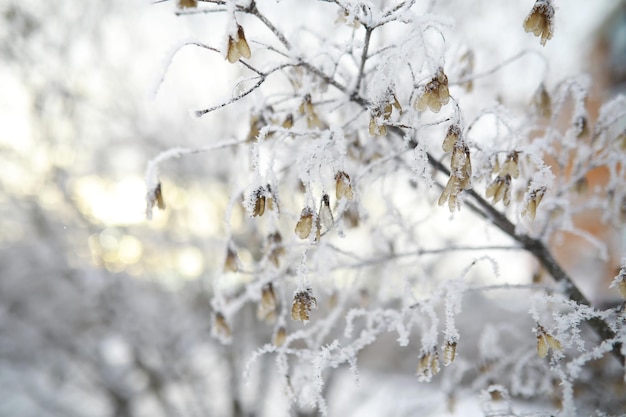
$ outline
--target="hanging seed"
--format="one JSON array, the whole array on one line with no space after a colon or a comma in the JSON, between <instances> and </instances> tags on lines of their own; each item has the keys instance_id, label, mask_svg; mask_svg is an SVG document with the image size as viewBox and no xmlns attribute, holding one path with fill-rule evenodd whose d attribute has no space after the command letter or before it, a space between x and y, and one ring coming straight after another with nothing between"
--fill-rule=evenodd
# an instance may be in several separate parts
<instances>
[{"instance_id":1,"label":"hanging seed","mask_svg":"<svg viewBox=\"0 0 626 417\"><path fill-rule=\"evenodd\" d=\"M166 206L163 197L161 183L159 182L156 187L154 193L157 207L161 210L165 210Z\"/></svg>"},{"instance_id":2,"label":"hanging seed","mask_svg":"<svg viewBox=\"0 0 626 417\"><path fill-rule=\"evenodd\" d=\"M260 321L264 319L269 321L276 316L271 313L274 313L276 309L277 303L276 296L271 283L267 283L262 289L261 301L258 305L257 312L257 317Z\"/></svg>"},{"instance_id":3,"label":"hanging seed","mask_svg":"<svg viewBox=\"0 0 626 417\"><path fill-rule=\"evenodd\" d=\"M332 213L329 202L329 198L328 194L324 194L321 201L320 206L319 213L318 215L321 226L325 227L327 231L331 230L334 226L334 221Z\"/></svg>"},{"instance_id":4,"label":"hanging seed","mask_svg":"<svg viewBox=\"0 0 626 417\"><path fill-rule=\"evenodd\" d=\"M519 151L513 151L508 153L505 161L500 170L499 176L504 176L508 175L513 178L519 178Z\"/></svg>"},{"instance_id":5,"label":"hanging seed","mask_svg":"<svg viewBox=\"0 0 626 417\"><path fill-rule=\"evenodd\" d=\"M301 239L307 239L311 233L313 228L314 218L314 213L310 207L306 207L302 210L300 218L295 228L295 232L297 236Z\"/></svg>"},{"instance_id":6,"label":"hanging seed","mask_svg":"<svg viewBox=\"0 0 626 417\"><path fill-rule=\"evenodd\" d=\"M460 126L456 124L449 125L449 127L445 138L442 145L444 152L452 152L461 134Z\"/></svg>"},{"instance_id":7,"label":"hanging seed","mask_svg":"<svg viewBox=\"0 0 626 417\"><path fill-rule=\"evenodd\" d=\"M437 72L433 78L424 86L422 94L418 98L415 103L415 108L420 111L425 111L428 107L432 111L436 113L440 111L443 105L447 104L449 100L448 80L442 68L438 68Z\"/></svg>"},{"instance_id":8,"label":"hanging seed","mask_svg":"<svg viewBox=\"0 0 626 417\"><path fill-rule=\"evenodd\" d=\"M450 365L455 359L456 353L457 343L448 341L444 346L443 365L446 366Z\"/></svg>"},{"instance_id":9,"label":"hanging seed","mask_svg":"<svg viewBox=\"0 0 626 417\"><path fill-rule=\"evenodd\" d=\"M580 116L575 119L574 123L574 127L576 130L578 139L589 136L590 131L589 133L588 121L586 117L584 116Z\"/></svg>"},{"instance_id":10,"label":"hanging seed","mask_svg":"<svg viewBox=\"0 0 626 417\"><path fill-rule=\"evenodd\" d=\"M538 356L543 359L547 356L549 348L548 344L544 335L537 335L537 346Z\"/></svg>"},{"instance_id":11,"label":"hanging seed","mask_svg":"<svg viewBox=\"0 0 626 417\"><path fill-rule=\"evenodd\" d=\"M224 269L223 267L224 272L237 272L239 269L239 260L236 251L230 247L228 247L226 257L224 264Z\"/></svg>"},{"instance_id":12,"label":"hanging seed","mask_svg":"<svg viewBox=\"0 0 626 417\"><path fill-rule=\"evenodd\" d=\"M248 59L251 57L251 52L247 42L245 36L243 28L239 25L237 25L237 33L236 37L229 36L227 54L227 58L230 63L237 62L241 57Z\"/></svg>"},{"instance_id":13,"label":"hanging seed","mask_svg":"<svg viewBox=\"0 0 626 417\"><path fill-rule=\"evenodd\" d=\"M551 97L545 87L544 83L541 83L538 88L534 95L532 100L532 104L536 111L538 115L544 118L550 118L552 113Z\"/></svg>"},{"instance_id":14,"label":"hanging seed","mask_svg":"<svg viewBox=\"0 0 626 417\"><path fill-rule=\"evenodd\" d=\"M293 127L293 122L294 122L293 118L293 114L289 113L286 117L282 124L282 127L286 129L289 129Z\"/></svg>"},{"instance_id":15,"label":"hanging seed","mask_svg":"<svg viewBox=\"0 0 626 417\"><path fill-rule=\"evenodd\" d=\"M523 24L523 26L526 32L533 32L535 36L539 36L541 37L540 41L541 45L545 46L546 42L552 38L554 29L554 10L550 0L537 0L530 13L526 18Z\"/></svg>"},{"instance_id":16,"label":"hanging seed","mask_svg":"<svg viewBox=\"0 0 626 417\"><path fill-rule=\"evenodd\" d=\"M459 74L459 78L464 79L468 78L474 73L475 58L474 54L471 50L467 50L460 58L460 62L461 70ZM466 83L462 84L465 88L468 93L473 90L473 82L470 78Z\"/></svg>"},{"instance_id":17,"label":"hanging seed","mask_svg":"<svg viewBox=\"0 0 626 417\"><path fill-rule=\"evenodd\" d=\"M337 200L344 198L348 200L353 200L353 193L351 181L349 175L343 171L339 171L335 174L336 186L336 196Z\"/></svg>"},{"instance_id":18,"label":"hanging seed","mask_svg":"<svg viewBox=\"0 0 626 417\"><path fill-rule=\"evenodd\" d=\"M282 235L278 232L274 232L276 233L272 233L268 236L267 243L268 257L271 262L278 268L280 265L280 259L285 253L285 249L282 245Z\"/></svg>"},{"instance_id":19,"label":"hanging seed","mask_svg":"<svg viewBox=\"0 0 626 417\"><path fill-rule=\"evenodd\" d=\"M536 216L536 210L544 195L546 191L546 187L541 187L537 189L530 192L528 201L526 207L522 212L522 216L528 215L530 220L534 220Z\"/></svg>"},{"instance_id":20,"label":"hanging seed","mask_svg":"<svg viewBox=\"0 0 626 417\"><path fill-rule=\"evenodd\" d=\"M177 6L180 9L191 8L196 8L197 6L197 0L178 0L177 5Z\"/></svg>"},{"instance_id":21,"label":"hanging seed","mask_svg":"<svg viewBox=\"0 0 626 417\"><path fill-rule=\"evenodd\" d=\"M497 176L496 178L486 190L486 198L493 198L493 204L495 204L501 200L502 200L504 205L509 205L511 192L510 188L511 182L511 178L510 175L503 176Z\"/></svg>"},{"instance_id":22,"label":"hanging seed","mask_svg":"<svg viewBox=\"0 0 626 417\"><path fill-rule=\"evenodd\" d=\"M431 355L430 368L433 376L438 374L440 370L439 360L437 352L433 352L435 353Z\"/></svg>"},{"instance_id":23,"label":"hanging seed","mask_svg":"<svg viewBox=\"0 0 626 417\"><path fill-rule=\"evenodd\" d=\"M278 347L283 346L286 340L286 330L284 326L280 326L276 331L273 337L273 344Z\"/></svg>"},{"instance_id":24,"label":"hanging seed","mask_svg":"<svg viewBox=\"0 0 626 417\"><path fill-rule=\"evenodd\" d=\"M303 102L299 105L299 113L305 116L307 121L307 125L309 129L318 128L323 128L324 126L317 115L314 109L311 96L310 94L306 94L303 98Z\"/></svg>"},{"instance_id":25,"label":"hanging seed","mask_svg":"<svg viewBox=\"0 0 626 417\"><path fill-rule=\"evenodd\" d=\"M295 294L293 301L292 308L292 319L298 321L304 322L305 323L309 321L310 316L310 312L313 308L317 308L317 302L315 298L312 294L311 289L307 289L306 291L302 291Z\"/></svg>"},{"instance_id":26,"label":"hanging seed","mask_svg":"<svg viewBox=\"0 0 626 417\"><path fill-rule=\"evenodd\" d=\"M451 175L443 191L439 198L438 203L439 206L443 206L447 201L450 212L454 212L458 207L457 196L462 190L459 178L453 175Z\"/></svg>"},{"instance_id":27,"label":"hanging seed","mask_svg":"<svg viewBox=\"0 0 626 417\"><path fill-rule=\"evenodd\" d=\"M255 201L253 212L253 217L259 216L263 216L266 206L266 202L265 191L263 187L259 187L254 193L254 197Z\"/></svg>"},{"instance_id":28,"label":"hanging seed","mask_svg":"<svg viewBox=\"0 0 626 417\"><path fill-rule=\"evenodd\" d=\"M232 334L230 327L227 322L224 316L221 312L216 312L214 318L214 322L213 331L216 336L220 339L225 340L230 338Z\"/></svg>"}]
</instances>

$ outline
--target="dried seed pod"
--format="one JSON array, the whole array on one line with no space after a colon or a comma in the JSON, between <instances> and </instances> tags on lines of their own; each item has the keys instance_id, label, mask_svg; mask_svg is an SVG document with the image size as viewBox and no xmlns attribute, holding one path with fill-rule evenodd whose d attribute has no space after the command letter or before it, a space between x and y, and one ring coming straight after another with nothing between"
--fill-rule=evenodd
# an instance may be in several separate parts
<instances>
[{"instance_id":1,"label":"dried seed pod","mask_svg":"<svg viewBox=\"0 0 626 417\"><path fill-rule=\"evenodd\" d=\"M351 181L349 175L343 171L339 171L335 174L336 188L336 196L337 200L344 198L348 200L353 200L353 193Z\"/></svg>"},{"instance_id":2,"label":"dried seed pod","mask_svg":"<svg viewBox=\"0 0 626 417\"><path fill-rule=\"evenodd\" d=\"M495 179L486 190L486 197L489 198L493 197L493 203L495 204L501 200L505 206L510 204L510 199L511 191L510 187L511 183L511 179L510 175L502 176L498 175Z\"/></svg>"},{"instance_id":3,"label":"dried seed pod","mask_svg":"<svg viewBox=\"0 0 626 417\"><path fill-rule=\"evenodd\" d=\"M471 77L474 71L475 58L474 54L470 49L461 56L459 62L461 69L459 74L459 78L464 79ZM462 84L465 88L468 93L473 90L473 82L470 78L466 83Z\"/></svg>"},{"instance_id":4,"label":"dried seed pod","mask_svg":"<svg viewBox=\"0 0 626 417\"><path fill-rule=\"evenodd\" d=\"M442 68L438 68L437 72L433 78L424 86L423 91L416 101L415 104L415 108L420 111L425 111L428 107L432 111L436 113L440 111L443 105L447 104L449 101L449 97L448 80Z\"/></svg>"},{"instance_id":5,"label":"dried seed pod","mask_svg":"<svg viewBox=\"0 0 626 417\"><path fill-rule=\"evenodd\" d=\"M161 210L165 210L166 206L164 201L162 191L161 184L162 183L158 182L154 189L147 192L146 197L147 202L146 209L146 219L152 219L152 210L155 205Z\"/></svg>"},{"instance_id":6,"label":"dried seed pod","mask_svg":"<svg viewBox=\"0 0 626 417\"><path fill-rule=\"evenodd\" d=\"M273 336L273 340L272 343L276 346L278 347L283 346L286 340L286 330L284 326L279 326Z\"/></svg>"},{"instance_id":7,"label":"dried seed pod","mask_svg":"<svg viewBox=\"0 0 626 417\"><path fill-rule=\"evenodd\" d=\"M577 133L577 138L581 138L589 136L589 130L587 117L581 115L577 117L574 121L574 126L575 130Z\"/></svg>"},{"instance_id":8,"label":"dried seed pod","mask_svg":"<svg viewBox=\"0 0 626 417\"><path fill-rule=\"evenodd\" d=\"M309 129L318 128L323 128L324 126L315 112L314 107L312 103L312 99L310 94L306 94L303 98L303 102L299 105L299 113L305 116L307 121L307 125Z\"/></svg>"},{"instance_id":9,"label":"dried seed pod","mask_svg":"<svg viewBox=\"0 0 626 417\"><path fill-rule=\"evenodd\" d=\"M438 355L439 354L435 351L431 356L430 366L431 370L433 376L438 374L440 370L439 360Z\"/></svg>"},{"instance_id":10,"label":"dried seed pod","mask_svg":"<svg viewBox=\"0 0 626 417\"><path fill-rule=\"evenodd\" d=\"M545 338L543 335L537 335L537 346L538 356L543 359L547 356L549 349L549 347Z\"/></svg>"},{"instance_id":11,"label":"dried seed pod","mask_svg":"<svg viewBox=\"0 0 626 417\"><path fill-rule=\"evenodd\" d=\"M288 113L286 117L282 124L282 127L286 129L289 129L293 127L293 115L292 113Z\"/></svg>"},{"instance_id":12,"label":"dried seed pod","mask_svg":"<svg viewBox=\"0 0 626 417\"><path fill-rule=\"evenodd\" d=\"M321 201L318 216L321 226L325 227L327 231L332 229L334 226L334 221L332 213L330 206L328 194L324 194Z\"/></svg>"},{"instance_id":13,"label":"dried seed pod","mask_svg":"<svg viewBox=\"0 0 626 417\"><path fill-rule=\"evenodd\" d=\"M435 350L434 352L429 352L422 354L419 360L417 370L418 375L424 378L430 378L435 375L439 373L440 369L439 364L438 354Z\"/></svg>"},{"instance_id":14,"label":"dried seed pod","mask_svg":"<svg viewBox=\"0 0 626 417\"><path fill-rule=\"evenodd\" d=\"M282 236L278 231L269 235L267 240L268 256L269 260L278 268L280 265L280 259L285 253L285 249L282 245Z\"/></svg>"},{"instance_id":15,"label":"dried seed pod","mask_svg":"<svg viewBox=\"0 0 626 417\"><path fill-rule=\"evenodd\" d=\"M239 260L236 252L233 248L229 246L227 250L226 258L224 264L224 269L223 267L224 272L237 272L239 269Z\"/></svg>"},{"instance_id":16,"label":"dried seed pod","mask_svg":"<svg viewBox=\"0 0 626 417\"><path fill-rule=\"evenodd\" d=\"M277 300L273 287L272 283L267 283L262 289L262 293L260 302L257 308L257 318L260 320L265 320L269 322L273 321L275 317L275 312L277 304Z\"/></svg>"},{"instance_id":17,"label":"dried seed pod","mask_svg":"<svg viewBox=\"0 0 626 417\"><path fill-rule=\"evenodd\" d=\"M357 29L360 27L360 23L358 19L354 16L349 13L348 10L340 8L338 12L338 16L335 22L337 23L342 22L340 23L345 23L352 27L352 28Z\"/></svg>"},{"instance_id":18,"label":"dried seed pod","mask_svg":"<svg viewBox=\"0 0 626 417\"><path fill-rule=\"evenodd\" d=\"M227 60L231 63L237 62L241 57L248 59L251 57L251 52L248 44L246 40L243 28L239 25L237 25L237 32L236 37L229 36L228 43L227 56Z\"/></svg>"},{"instance_id":19,"label":"dried seed pod","mask_svg":"<svg viewBox=\"0 0 626 417\"><path fill-rule=\"evenodd\" d=\"M313 230L313 226L314 222L317 223L317 219L313 211L310 207L306 207L302 210L300 218L295 228L295 232L297 236L301 239L307 239Z\"/></svg>"},{"instance_id":20,"label":"dried seed pod","mask_svg":"<svg viewBox=\"0 0 626 417\"><path fill-rule=\"evenodd\" d=\"M554 353L554 351L561 351L562 349L560 342L546 331L544 327L540 325L538 325L535 330L537 337L537 346L538 356L543 359L547 356L549 349L552 349Z\"/></svg>"},{"instance_id":21,"label":"dried seed pod","mask_svg":"<svg viewBox=\"0 0 626 417\"><path fill-rule=\"evenodd\" d=\"M447 201L450 212L454 212L458 207L457 196L462 190L459 178L453 175L451 175L442 193L439 198L438 203L439 206L443 206Z\"/></svg>"},{"instance_id":22,"label":"dried seed pod","mask_svg":"<svg viewBox=\"0 0 626 417\"><path fill-rule=\"evenodd\" d=\"M536 111L538 115L544 118L550 118L552 113L551 97L542 82L534 95L532 100L532 104Z\"/></svg>"},{"instance_id":23,"label":"dried seed pod","mask_svg":"<svg viewBox=\"0 0 626 417\"><path fill-rule=\"evenodd\" d=\"M259 216L263 216L266 206L266 200L264 187L260 187L255 190L253 195L255 203L254 202L253 217Z\"/></svg>"},{"instance_id":24,"label":"dried seed pod","mask_svg":"<svg viewBox=\"0 0 626 417\"><path fill-rule=\"evenodd\" d=\"M618 287L619 292L622 298L626 299L626 280L621 279L623 280L619 281L617 285Z\"/></svg>"},{"instance_id":25,"label":"dried seed pod","mask_svg":"<svg viewBox=\"0 0 626 417\"><path fill-rule=\"evenodd\" d=\"M588 184L587 177L583 176L575 182L574 186L574 190L579 194L581 194L585 193L588 189Z\"/></svg>"},{"instance_id":26,"label":"dried seed pod","mask_svg":"<svg viewBox=\"0 0 626 417\"><path fill-rule=\"evenodd\" d=\"M519 178L519 151L513 151L508 153L505 161L500 170L499 175L504 176L508 175L513 178Z\"/></svg>"},{"instance_id":27,"label":"dried seed pod","mask_svg":"<svg viewBox=\"0 0 626 417\"><path fill-rule=\"evenodd\" d=\"M448 341L445 345L444 348L443 363L444 367L449 365L455 360L456 354L457 343Z\"/></svg>"},{"instance_id":28,"label":"dried seed pod","mask_svg":"<svg viewBox=\"0 0 626 417\"><path fill-rule=\"evenodd\" d=\"M529 198L527 202L526 207L522 212L522 216L528 215L530 220L534 220L536 216L536 210L544 195L546 191L546 187L541 187L534 190L529 193Z\"/></svg>"},{"instance_id":29,"label":"dried seed pod","mask_svg":"<svg viewBox=\"0 0 626 417\"><path fill-rule=\"evenodd\" d=\"M298 321L304 322L305 323L309 321L310 315L310 311L315 308L317 308L317 302L316 298L312 295L312 291L310 288L304 291L297 292L294 297L292 307L292 319Z\"/></svg>"},{"instance_id":30,"label":"dried seed pod","mask_svg":"<svg viewBox=\"0 0 626 417\"><path fill-rule=\"evenodd\" d=\"M212 331L214 335L224 342L228 341L232 337L232 332L226 320L226 319L222 313L218 311L215 314L213 323L213 327Z\"/></svg>"},{"instance_id":31,"label":"dried seed pod","mask_svg":"<svg viewBox=\"0 0 626 417\"><path fill-rule=\"evenodd\" d=\"M197 6L197 0L178 0L177 2L177 6L179 9L192 8L196 8Z\"/></svg>"},{"instance_id":32,"label":"dried seed pod","mask_svg":"<svg viewBox=\"0 0 626 417\"><path fill-rule=\"evenodd\" d=\"M461 135L461 127L457 124L453 124L449 126L449 127L445 138L442 145L444 152L452 152Z\"/></svg>"},{"instance_id":33,"label":"dried seed pod","mask_svg":"<svg viewBox=\"0 0 626 417\"><path fill-rule=\"evenodd\" d=\"M535 36L541 36L540 42L544 47L547 41L552 38L554 29L554 9L551 3L551 0L537 0L531 11L524 21L523 26L526 32L533 32Z\"/></svg>"}]
</instances>

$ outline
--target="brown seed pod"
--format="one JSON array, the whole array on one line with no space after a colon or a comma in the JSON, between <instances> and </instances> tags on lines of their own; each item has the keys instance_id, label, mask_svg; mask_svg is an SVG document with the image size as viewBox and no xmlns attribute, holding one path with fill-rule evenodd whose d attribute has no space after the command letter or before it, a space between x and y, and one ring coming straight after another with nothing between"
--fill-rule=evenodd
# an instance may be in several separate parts
<instances>
[{"instance_id":1,"label":"brown seed pod","mask_svg":"<svg viewBox=\"0 0 626 417\"><path fill-rule=\"evenodd\" d=\"M552 38L554 29L554 14L555 12L550 0L537 0L531 11L524 21L523 26L526 32L533 32L535 36L539 36L541 37L540 41L541 45L545 46L546 42Z\"/></svg>"},{"instance_id":2,"label":"brown seed pod","mask_svg":"<svg viewBox=\"0 0 626 417\"><path fill-rule=\"evenodd\" d=\"M312 294L311 288L304 291L297 292L294 297L292 307L292 319L298 321L304 322L305 323L309 321L310 316L310 312L313 308L317 308L317 302L316 298Z\"/></svg>"},{"instance_id":3,"label":"brown seed pod","mask_svg":"<svg viewBox=\"0 0 626 417\"><path fill-rule=\"evenodd\" d=\"M295 228L295 232L297 236L301 239L307 239L311 233L313 228L314 220L317 224L316 217L313 211L310 207L306 207L302 210L300 218Z\"/></svg>"},{"instance_id":4,"label":"brown seed pod","mask_svg":"<svg viewBox=\"0 0 626 417\"><path fill-rule=\"evenodd\" d=\"M328 231L334 227L334 220L330 206L328 194L324 194L321 201L318 216L321 227L322 226Z\"/></svg>"},{"instance_id":5,"label":"brown seed pod","mask_svg":"<svg viewBox=\"0 0 626 417\"><path fill-rule=\"evenodd\" d=\"M251 57L251 52L248 44L246 40L243 28L239 25L237 25L237 33L236 37L229 36L228 43L227 56L227 60L231 63L237 62L241 57L248 59Z\"/></svg>"},{"instance_id":6,"label":"brown seed pod","mask_svg":"<svg viewBox=\"0 0 626 417\"><path fill-rule=\"evenodd\" d=\"M284 326L279 326L273 336L273 344L278 347L283 346L286 340L286 330Z\"/></svg>"},{"instance_id":7,"label":"brown seed pod","mask_svg":"<svg viewBox=\"0 0 626 417\"><path fill-rule=\"evenodd\" d=\"M344 198L348 200L352 200L354 195L353 194L352 186L350 178L348 174L343 171L339 171L335 174L336 188L336 196L337 200Z\"/></svg>"}]
</instances>

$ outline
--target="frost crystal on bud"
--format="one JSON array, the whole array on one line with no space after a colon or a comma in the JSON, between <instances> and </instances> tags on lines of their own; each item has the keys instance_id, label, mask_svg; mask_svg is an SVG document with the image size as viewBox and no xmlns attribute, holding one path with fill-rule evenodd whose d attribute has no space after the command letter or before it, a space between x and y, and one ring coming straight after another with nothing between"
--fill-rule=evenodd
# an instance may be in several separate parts
<instances>
[{"instance_id":1,"label":"frost crystal on bud","mask_svg":"<svg viewBox=\"0 0 626 417\"><path fill-rule=\"evenodd\" d=\"M509 205L510 201L511 191L510 187L511 183L511 175L501 176L499 174L486 190L486 197L489 198L493 197L493 203L495 204L501 200L502 200L504 205Z\"/></svg>"},{"instance_id":2,"label":"frost crystal on bud","mask_svg":"<svg viewBox=\"0 0 626 417\"><path fill-rule=\"evenodd\" d=\"M448 341L444 346L443 363L444 367L449 365L455 360L456 354L457 343Z\"/></svg>"},{"instance_id":3,"label":"frost crystal on bud","mask_svg":"<svg viewBox=\"0 0 626 417\"><path fill-rule=\"evenodd\" d=\"M231 63L237 62L241 57L248 59L251 57L251 52L248 44L246 40L243 28L239 25L237 25L237 32L236 37L229 36L228 43L227 56L227 60Z\"/></svg>"},{"instance_id":4,"label":"frost crystal on bud","mask_svg":"<svg viewBox=\"0 0 626 417\"><path fill-rule=\"evenodd\" d=\"M544 118L550 118L552 113L552 109L551 98L545 87L545 86L542 82L539 87L535 93L532 100L532 104L536 111L538 115Z\"/></svg>"},{"instance_id":5,"label":"frost crystal on bud","mask_svg":"<svg viewBox=\"0 0 626 417\"><path fill-rule=\"evenodd\" d=\"M312 294L312 290L310 288L305 291L297 292L294 297L292 307L292 320L300 321L305 323L309 321L310 316L310 312L313 308L317 308L317 302L315 298Z\"/></svg>"},{"instance_id":6,"label":"frost crystal on bud","mask_svg":"<svg viewBox=\"0 0 626 417\"><path fill-rule=\"evenodd\" d=\"M330 208L329 198L328 194L324 194L321 201L320 206L318 217L320 222L321 226L325 226L326 230L331 230L334 225L334 221L331 209Z\"/></svg>"},{"instance_id":7,"label":"frost crystal on bud","mask_svg":"<svg viewBox=\"0 0 626 417\"><path fill-rule=\"evenodd\" d=\"M318 218L314 214L313 210L309 207L306 207L302 210L300 218L295 228L295 232L297 236L301 239L307 239L313 230L314 222L317 230L317 238L319 238L319 222Z\"/></svg>"},{"instance_id":8,"label":"frost crystal on bud","mask_svg":"<svg viewBox=\"0 0 626 417\"><path fill-rule=\"evenodd\" d=\"M280 326L276 331L273 337L273 341L272 342L275 346L279 347L281 346L285 343L286 339L286 330L284 326Z\"/></svg>"},{"instance_id":9,"label":"frost crystal on bud","mask_svg":"<svg viewBox=\"0 0 626 417\"><path fill-rule=\"evenodd\" d=\"M273 321L275 318L275 312L277 304L276 296L273 287L272 283L267 283L262 289L261 301L258 305L257 312L257 318L260 320L265 320L269 322Z\"/></svg>"},{"instance_id":10,"label":"frost crystal on bud","mask_svg":"<svg viewBox=\"0 0 626 417\"><path fill-rule=\"evenodd\" d=\"M448 80L442 68L438 68L437 72L433 78L424 87L422 93L415 103L415 108L420 111L423 111L429 108L436 113L440 111L443 105L447 104L449 101L449 97Z\"/></svg>"},{"instance_id":11,"label":"frost crystal on bud","mask_svg":"<svg viewBox=\"0 0 626 417\"><path fill-rule=\"evenodd\" d=\"M504 176L508 175L513 178L519 178L519 151L513 151L508 153L505 161L500 170L499 175Z\"/></svg>"},{"instance_id":12,"label":"frost crystal on bud","mask_svg":"<svg viewBox=\"0 0 626 417\"><path fill-rule=\"evenodd\" d=\"M348 174L342 171L338 171L335 175L336 185L336 196L337 200L344 198L348 200L353 200L353 194L351 182L350 178Z\"/></svg>"},{"instance_id":13,"label":"frost crystal on bud","mask_svg":"<svg viewBox=\"0 0 626 417\"><path fill-rule=\"evenodd\" d=\"M533 32L535 36L541 36L540 44L544 46L548 40L552 38L554 29L554 9L550 0L537 0L530 13L526 18L523 24L523 26L526 32Z\"/></svg>"},{"instance_id":14,"label":"frost crystal on bud","mask_svg":"<svg viewBox=\"0 0 626 417\"><path fill-rule=\"evenodd\" d=\"M452 152L461 134L460 126L456 124L453 124L449 126L446 136L442 145L444 152Z\"/></svg>"},{"instance_id":15,"label":"frost crystal on bud","mask_svg":"<svg viewBox=\"0 0 626 417\"><path fill-rule=\"evenodd\" d=\"M534 220L536 216L536 210L544 195L546 191L546 187L541 187L534 190L529 193L529 197L525 208L522 213L522 216L528 215L530 220Z\"/></svg>"}]
</instances>

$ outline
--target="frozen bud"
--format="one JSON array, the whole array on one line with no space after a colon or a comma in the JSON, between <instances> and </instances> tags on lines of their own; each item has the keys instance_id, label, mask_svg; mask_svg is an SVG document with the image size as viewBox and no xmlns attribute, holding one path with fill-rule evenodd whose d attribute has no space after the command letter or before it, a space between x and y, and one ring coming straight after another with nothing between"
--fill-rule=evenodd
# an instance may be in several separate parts
<instances>
[{"instance_id":1,"label":"frozen bud","mask_svg":"<svg viewBox=\"0 0 626 417\"><path fill-rule=\"evenodd\" d=\"M319 235L319 228L317 227L318 219L315 215L313 211L310 207L306 207L302 210L300 218L295 228L295 232L297 236L301 239L307 239L313 230L314 222L317 229Z\"/></svg>"},{"instance_id":2,"label":"frozen bud","mask_svg":"<svg viewBox=\"0 0 626 417\"><path fill-rule=\"evenodd\" d=\"M434 112L439 112L443 106L449 102L448 78L440 67L435 75L423 88L422 92L415 103L416 110L423 111L429 108Z\"/></svg>"},{"instance_id":3,"label":"frozen bud","mask_svg":"<svg viewBox=\"0 0 626 417\"><path fill-rule=\"evenodd\" d=\"M456 124L449 125L449 127L445 138L443 142L442 149L443 147L444 152L452 152L461 134L461 130L460 126Z\"/></svg>"},{"instance_id":4,"label":"frozen bud","mask_svg":"<svg viewBox=\"0 0 626 417\"><path fill-rule=\"evenodd\" d=\"M443 362L444 367L449 365L455 360L456 354L457 343L455 342L447 341L444 347Z\"/></svg>"},{"instance_id":5,"label":"frozen bud","mask_svg":"<svg viewBox=\"0 0 626 417\"><path fill-rule=\"evenodd\" d=\"M213 335L225 343L229 341L232 335L231 329L226 320L226 319L222 313L218 311L215 314L214 318L212 331Z\"/></svg>"},{"instance_id":6,"label":"frozen bud","mask_svg":"<svg viewBox=\"0 0 626 417\"><path fill-rule=\"evenodd\" d=\"M229 246L227 250L226 258L224 264L224 269L223 267L224 272L237 272L239 269L239 260L236 252L233 248Z\"/></svg>"},{"instance_id":7,"label":"frozen bud","mask_svg":"<svg viewBox=\"0 0 626 417\"><path fill-rule=\"evenodd\" d=\"M552 113L552 108L550 95L542 82L539 87L535 93L532 100L532 104L536 111L538 115L544 118L550 118Z\"/></svg>"},{"instance_id":8,"label":"frozen bud","mask_svg":"<svg viewBox=\"0 0 626 417\"><path fill-rule=\"evenodd\" d=\"M508 175L513 178L519 178L519 151L513 151L508 153L505 161L500 170L499 175L504 176Z\"/></svg>"},{"instance_id":9,"label":"frozen bud","mask_svg":"<svg viewBox=\"0 0 626 417\"><path fill-rule=\"evenodd\" d=\"M286 340L286 330L284 326L279 326L276 331L273 337L272 343L276 346L278 347L283 346Z\"/></svg>"},{"instance_id":10,"label":"frozen bud","mask_svg":"<svg viewBox=\"0 0 626 417\"><path fill-rule=\"evenodd\" d=\"M253 195L254 201L254 207L252 215L255 217L258 216L263 216L266 206L266 200L264 187L260 187L255 190Z\"/></svg>"},{"instance_id":11,"label":"frozen bud","mask_svg":"<svg viewBox=\"0 0 626 417\"><path fill-rule=\"evenodd\" d=\"M536 210L544 195L546 191L546 187L540 187L540 188L533 190L529 193L529 197L525 208L522 213L522 216L528 215L530 220L534 220L536 216Z\"/></svg>"},{"instance_id":12,"label":"frozen bud","mask_svg":"<svg viewBox=\"0 0 626 417\"><path fill-rule=\"evenodd\" d=\"M343 171L339 171L335 174L336 188L336 196L337 200L344 198L348 200L353 200L353 193L351 181L349 175Z\"/></svg>"},{"instance_id":13,"label":"frozen bud","mask_svg":"<svg viewBox=\"0 0 626 417\"><path fill-rule=\"evenodd\" d=\"M251 52L248 44L246 40L243 28L239 25L237 25L237 33L235 37L229 35L228 43L227 56L227 60L231 63L237 62L241 57L248 59L251 57Z\"/></svg>"},{"instance_id":14,"label":"frozen bud","mask_svg":"<svg viewBox=\"0 0 626 417\"><path fill-rule=\"evenodd\" d=\"M304 322L305 323L309 321L310 315L310 311L315 308L317 308L317 302L315 298L312 294L311 288L305 291L297 292L294 297L292 308L292 319L298 321Z\"/></svg>"},{"instance_id":15,"label":"frozen bud","mask_svg":"<svg viewBox=\"0 0 626 417\"><path fill-rule=\"evenodd\" d=\"M282 244L282 236L278 231L269 235L267 243L268 257L271 262L278 268L280 265L280 258L285 254L285 249Z\"/></svg>"},{"instance_id":16,"label":"frozen bud","mask_svg":"<svg viewBox=\"0 0 626 417\"><path fill-rule=\"evenodd\" d=\"M305 116L307 121L307 125L309 129L318 128L323 128L323 123L321 122L314 109L311 96L310 94L306 94L304 97L302 102L299 107L299 113Z\"/></svg>"},{"instance_id":17,"label":"frozen bud","mask_svg":"<svg viewBox=\"0 0 626 417\"><path fill-rule=\"evenodd\" d=\"M541 38L540 43L545 46L547 40L552 39L554 28L554 9L551 3L551 0L537 0L530 13L526 18L523 24L523 26L526 32L533 32L535 36L540 36Z\"/></svg>"},{"instance_id":18,"label":"frozen bud","mask_svg":"<svg viewBox=\"0 0 626 417\"><path fill-rule=\"evenodd\" d=\"M262 293L260 302L257 308L257 318L260 320L272 321L275 317L275 312L277 304L276 296L271 283L267 283L262 289Z\"/></svg>"},{"instance_id":19,"label":"frozen bud","mask_svg":"<svg viewBox=\"0 0 626 417\"><path fill-rule=\"evenodd\" d=\"M177 2L177 6L179 9L192 8L196 8L197 6L197 0L178 0Z\"/></svg>"},{"instance_id":20,"label":"frozen bud","mask_svg":"<svg viewBox=\"0 0 626 417\"><path fill-rule=\"evenodd\" d=\"M510 175L502 176L498 175L496 178L486 190L486 198L493 198L493 203L495 204L501 200L502 200L504 205L509 205L510 201L511 190L510 187L511 183L511 179Z\"/></svg>"},{"instance_id":21,"label":"frozen bud","mask_svg":"<svg viewBox=\"0 0 626 417\"><path fill-rule=\"evenodd\" d=\"M325 227L326 230L331 230L334 226L334 221L332 213L330 206L328 194L324 194L321 201L318 216L321 226Z\"/></svg>"},{"instance_id":22,"label":"frozen bud","mask_svg":"<svg viewBox=\"0 0 626 417\"><path fill-rule=\"evenodd\" d=\"M293 114L291 113L289 113L286 117L282 124L282 127L286 129L289 129L293 127Z\"/></svg>"}]
</instances>

